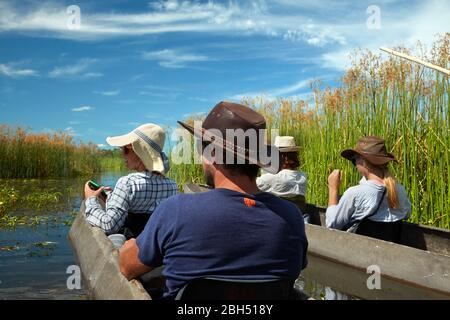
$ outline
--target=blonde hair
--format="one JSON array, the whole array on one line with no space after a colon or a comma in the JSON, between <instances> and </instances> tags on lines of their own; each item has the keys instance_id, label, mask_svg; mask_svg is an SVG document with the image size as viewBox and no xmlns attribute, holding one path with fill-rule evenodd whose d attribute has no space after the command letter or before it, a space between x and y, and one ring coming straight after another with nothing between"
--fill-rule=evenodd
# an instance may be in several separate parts
<instances>
[{"instance_id":1,"label":"blonde hair","mask_svg":"<svg viewBox=\"0 0 450 320\"><path fill-rule=\"evenodd\" d=\"M396 185L396 181L392 175L390 173L386 165L386 166L382 167L383 173L383 181L386 187L387 191L387 198L389 207L393 209L397 209L400 207L399 198L397 192Z\"/></svg>"},{"instance_id":2,"label":"blonde hair","mask_svg":"<svg viewBox=\"0 0 450 320\"><path fill-rule=\"evenodd\" d=\"M377 168L382 170L383 178L383 182L385 185L387 192L387 197L389 208L393 209L397 209L401 206L400 205L399 199L396 186L396 180L391 174L388 169L388 165L387 164L378 166L375 165L363 158L365 167L374 169Z\"/></svg>"}]
</instances>

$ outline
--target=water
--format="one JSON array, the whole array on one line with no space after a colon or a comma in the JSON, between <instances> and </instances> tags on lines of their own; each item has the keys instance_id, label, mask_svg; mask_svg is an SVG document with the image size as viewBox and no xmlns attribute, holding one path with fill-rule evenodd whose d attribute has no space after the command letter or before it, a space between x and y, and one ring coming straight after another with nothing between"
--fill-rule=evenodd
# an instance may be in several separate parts
<instances>
[{"instance_id":1,"label":"water","mask_svg":"<svg viewBox=\"0 0 450 320\"><path fill-rule=\"evenodd\" d=\"M67 237L70 226L63 222L73 219L73 214L79 210L82 199L85 179L60 179L58 180L9 180L8 184L19 190L21 195L44 191L52 192L59 191L61 195L58 203L49 207L35 208L21 208L12 214L19 216L38 215L54 218L55 222L40 224L36 226L19 226L14 229L0 229L0 299L87 299L82 288L71 290L67 289L67 281L70 274L66 272L68 267L76 264L74 256ZM316 299L346 300L353 297L337 291L315 279L300 277L295 285L309 294ZM100 184L114 186L121 173L107 173L95 178Z\"/></svg>"}]
</instances>

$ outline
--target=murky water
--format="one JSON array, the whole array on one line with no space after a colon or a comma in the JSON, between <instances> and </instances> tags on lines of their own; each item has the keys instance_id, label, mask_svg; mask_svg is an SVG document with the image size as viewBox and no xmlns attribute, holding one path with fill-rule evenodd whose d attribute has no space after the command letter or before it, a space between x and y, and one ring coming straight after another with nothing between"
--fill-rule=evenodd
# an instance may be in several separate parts
<instances>
[{"instance_id":1,"label":"murky water","mask_svg":"<svg viewBox=\"0 0 450 320\"><path fill-rule=\"evenodd\" d=\"M19 226L14 229L0 229L0 299L86 299L83 289L68 290L67 285L68 276L67 268L76 263L72 250L67 239L67 235L70 227L63 222L73 219L73 213L78 211L81 203L85 179L62 179L60 180L9 180L8 184L21 191L21 194L31 193L39 190L53 192L57 189L61 194L58 204L38 209L22 208L13 214L20 216L29 215L39 215L57 219L53 222L39 224L33 227L27 226ZM336 291L320 282L302 277L296 281L296 286L302 289L316 299L347 300L353 297ZM100 184L114 186L121 173L108 173L95 178Z\"/></svg>"}]
</instances>

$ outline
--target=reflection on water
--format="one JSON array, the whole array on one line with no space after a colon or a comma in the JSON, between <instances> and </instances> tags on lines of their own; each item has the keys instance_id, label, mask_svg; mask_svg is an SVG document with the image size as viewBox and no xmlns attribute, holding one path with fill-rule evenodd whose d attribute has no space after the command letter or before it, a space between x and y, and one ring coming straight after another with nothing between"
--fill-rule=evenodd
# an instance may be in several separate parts
<instances>
[{"instance_id":1,"label":"reflection on water","mask_svg":"<svg viewBox=\"0 0 450 320\"><path fill-rule=\"evenodd\" d=\"M34 226L20 226L12 230L8 229L0 230L0 299L86 299L83 289L77 290L69 290L66 285L69 275L66 271L69 266L76 264L67 236L70 227L62 223L53 223ZM54 206L41 208L37 210L33 208L22 208L11 214L26 215L45 215L66 219L72 218L74 212L80 208L84 186L86 179L62 179L58 180L9 180L8 184L25 194L40 190L51 192L56 190L62 194L59 203ZM345 300L351 297L335 291L314 281L300 277L295 285L317 299ZM109 173L93 178L102 185L114 186L121 173Z\"/></svg>"}]
</instances>

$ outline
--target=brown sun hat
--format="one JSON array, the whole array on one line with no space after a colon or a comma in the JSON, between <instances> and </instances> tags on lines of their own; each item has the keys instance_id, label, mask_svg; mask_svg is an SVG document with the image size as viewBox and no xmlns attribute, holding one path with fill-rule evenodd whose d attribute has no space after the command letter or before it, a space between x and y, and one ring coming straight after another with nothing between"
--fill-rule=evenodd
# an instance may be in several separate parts
<instances>
[{"instance_id":1,"label":"brown sun hat","mask_svg":"<svg viewBox=\"0 0 450 320\"><path fill-rule=\"evenodd\" d=\"M200 139L204 142L212 143L217 146L222 148L238 157L243 158L253 164L255 164L267 171L272 173L276 173L280 171L279 150L275 146L267 145L260 139L259 130L266 129L266 122L264 117L254 110L246 106L235 103L221 101L210 112L204 120L200 129L194 127L184 122L178 121L178 123L196 137ZM234 141L227 141L226 129L240 129L244 132L250 129L256 130L257 136L257 150L250 149L251 144L246 143L245 146L237 146ZM270 163L265 164L261 161L258 150L264 150L267 157L271 159ZM221 137L214 133L220 132ZM272 160L276 157L277 161Z\"/></svg>"},{"instance_id":2,"label":"brown sun hat","mask_svg":"<svg viewBox=\"0 0 450 320\"><path fill-rule=\"evenodd\" d=\"M391 161L398 162L395 157L395 156L387 152L384 139L374 136L368 136L359 139L354 149L348 149L341 152L341 156L349 160L354 160L355 155L358 155L365 159L369 162L374 165L382 165L386 164Z\"/></svg>"}]
</instances>

